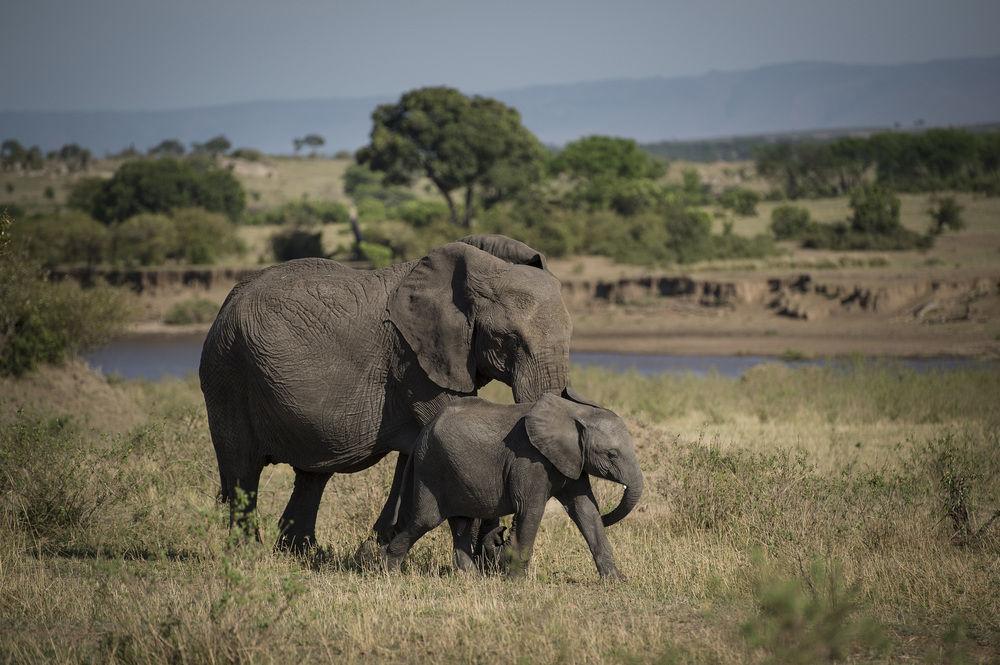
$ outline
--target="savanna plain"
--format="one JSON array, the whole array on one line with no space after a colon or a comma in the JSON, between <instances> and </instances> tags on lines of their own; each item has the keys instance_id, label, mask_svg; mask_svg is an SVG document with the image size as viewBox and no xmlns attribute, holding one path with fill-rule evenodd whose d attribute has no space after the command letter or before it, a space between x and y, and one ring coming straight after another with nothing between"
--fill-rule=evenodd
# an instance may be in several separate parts
<instances>
[{"instance_id":1,"label":"savanna plain","mask_svg":"<svg viewBox=\"0 0 1000 665\"><path fill-rule=\"evenodd\" d=\"M103 377L77 361L0 382L0 487L3 495L0 547L0 657L6 662L237 663L312 659L459 662L950 662L991 663L1000 657L1000 510L1000 419L996 407L1000 374L989 368L920 374L888 364L857 363L836 368L759 366L741 377L663 375L650 377L576 368L571 380L579 391L624 415L635 439L648 488L638 510L608 532L626 582L600 582L585 544L560 507L548 510L526 579L460 575L452 572L448 530L439 528L417 543L400 575L357 565L352 554L367 534L388 489L392 467L387 461L359 474L333 477L324 499L317 530L322 550L302 559L272 552L277 517L292 487L287 467L267 467L260 490L263 544L237 542L227 531L227 511L215 501L219 481L197 378L145 382ZM613 506L621 491L603 483L596 489L603 506ZM510 400L509 389L493 384L484 392L493 400Z\"/></svg>"}]
</instances>

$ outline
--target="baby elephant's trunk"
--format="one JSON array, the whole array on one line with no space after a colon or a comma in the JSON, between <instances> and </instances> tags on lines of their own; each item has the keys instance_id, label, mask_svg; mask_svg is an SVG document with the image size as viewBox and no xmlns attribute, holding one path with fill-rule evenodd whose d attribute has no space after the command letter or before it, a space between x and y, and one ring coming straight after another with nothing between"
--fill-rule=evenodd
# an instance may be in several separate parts
<instances>
[{"instance_id":1,"label":"baby elephant's trunk","mask_svg":"<svg viewBox=\"0 0 1000 665\"><path fill-rule=\"evenodd\" d=\"M603 526L608 527L614 525L628 515L635 507L638 503L643 491L643 477L637 463L631 477L621 479L625 487L622 498L618 506L609 513L602 517Z\"/></svg>"}]
</instances>

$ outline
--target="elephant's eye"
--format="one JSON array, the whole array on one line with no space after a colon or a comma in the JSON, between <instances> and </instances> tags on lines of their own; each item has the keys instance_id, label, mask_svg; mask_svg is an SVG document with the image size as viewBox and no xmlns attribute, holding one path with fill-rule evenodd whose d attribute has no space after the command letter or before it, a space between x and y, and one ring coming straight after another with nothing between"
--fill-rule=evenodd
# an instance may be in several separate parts
<instances>
[{"instance_id":1,"label":"elephant's eye","mask_svg":"<svg viewBox=\"0 0 1000 665\"><path fill-rule=\"evenodd\" d=\"M618 450L615 449L611 449L608 453L608 457L613 460L614 459L618 458L620 454Z\"/></svg>"}]
</instances>

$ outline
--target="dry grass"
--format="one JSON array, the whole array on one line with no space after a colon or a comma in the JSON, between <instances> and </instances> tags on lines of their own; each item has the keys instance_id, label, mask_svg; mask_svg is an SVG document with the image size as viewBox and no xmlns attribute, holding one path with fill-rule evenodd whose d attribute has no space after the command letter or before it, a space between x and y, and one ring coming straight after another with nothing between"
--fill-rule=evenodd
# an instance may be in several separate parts
<instances>
[{"instance_id":1,"label":"dry grass","mask_svg":"<svg viewBox=\"0 0 1000 665\"><path fill-rule=\"evenodd\" d=\"M852 662L913 660L989 662L1000 654L997 528L970 536L996 507L998 482L996 394L1000 393L1000 374L988 371L927 375L857 367L848 371L760 369L744 379L630 376L578 370L573 379L580 391L625 414L640 450L649 488L638 511L609 532L627 583L607 584L598 581L584 543L560 510L545 518L528 578L520 581L452 575L447 530L439 529L417 544L401 576L357 569L350 556L374 519L389 482L390 464L331 480L321 512L318 537L327 545L326 558L303 561L273 554L264 546L228 546L223 510L213 502L218 482L203 407L195 380L113 385L93 404L33 399L39 417L4 410L0 440L0 488L4 502L0 564L0 654L13 662L285 662L312 659L473 662L815 662L838 655ZM142 423L125 434L105 434L49 421L61 412L118 408L126 403L143 414ZM266 543L275 537L275 521L290 490L291 473L286 467L269 467L261 484L261 510ZM964 545L953 543L955 502L969 509L972 523ZM40 508L63 495L77 510L57 520ZM0 385L4 401L28 384L23 380ZM602 482L598 498L610 506L618 491ZM64 380L54 371L30 380L34 386ZM509 400L509 391L490 386L489 397Z\"/></svg>"}]
</instances>

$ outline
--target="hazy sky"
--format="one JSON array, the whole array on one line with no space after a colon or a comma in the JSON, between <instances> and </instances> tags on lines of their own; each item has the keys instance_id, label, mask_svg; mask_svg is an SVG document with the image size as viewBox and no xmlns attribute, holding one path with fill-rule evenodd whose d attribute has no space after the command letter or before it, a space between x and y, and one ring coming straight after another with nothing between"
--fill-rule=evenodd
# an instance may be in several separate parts
<instances>
[{"instance_id":1,"label":"hazy sky","mask_svg":"<svg viewBox=\"0 0 1000 665\"><path fill-rule=\"evenodd\" d=\"M427 0L359 1L260 0L0 0L0 83L0 109L163 109L250 100L372 95L397 92L426 84L449 84L473 92L535 84L611 78L697 74L713 69L739 69L795 60L883 63L1000 54L1000 3L996 0L751 0L672 2L593 0L450 2Z\"/></svg>"}]
</instances>

